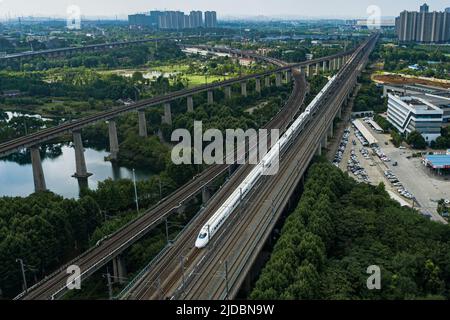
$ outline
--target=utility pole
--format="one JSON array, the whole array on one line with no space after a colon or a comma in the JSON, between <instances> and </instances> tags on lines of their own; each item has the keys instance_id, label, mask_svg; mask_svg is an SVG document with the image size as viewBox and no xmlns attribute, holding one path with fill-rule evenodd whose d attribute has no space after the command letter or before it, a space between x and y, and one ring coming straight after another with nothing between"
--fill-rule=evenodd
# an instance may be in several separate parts
<instances>
[{"instance_id":1,"label":"utility pole","mask_svg":"<svg viewBox=\"0 0 450 320\"><path fill-rule=\"evenodd\" d=\"M23 281L24 290L27 294L28 290L26 278L24 264L22 259L16 259L16 262L19 262L21 266L21 270L23 279Z\"/></svg>"},{"instance_id":2,"label":"utility pole","mask_svg":"<svg viewBox=\"0 0 450 320\"><path fill-rule=\"evenodd\" d=\"M226 260L225 263L225 274L226 290L226 295L225 300L228 300L229 295L229 291L228 274L228 264Z\"/></svg>"},{"instance_id":3,"label":"utility pole","mask_svg":"<svg viewBox=\"0 0 450 320\"><path fill-rule=\"evenodd\" d=\"M139 211L139 207L138 198L137 189L135 173L135 169L133 169L133 177L134 191L135 195L136 209L138 213Z\"/></svg>"},{"instance_id":4,"label":"utility pole","mask_svg":"<svg viewBox=\"0 0 450 320\"><path fill-rule=\"evenodd\" d=\"M185 290L185 278L184 261L184 257L182 254L180 257L180 263L182 274L182 281L183 293Z\"/></svg>"}]
</instances>

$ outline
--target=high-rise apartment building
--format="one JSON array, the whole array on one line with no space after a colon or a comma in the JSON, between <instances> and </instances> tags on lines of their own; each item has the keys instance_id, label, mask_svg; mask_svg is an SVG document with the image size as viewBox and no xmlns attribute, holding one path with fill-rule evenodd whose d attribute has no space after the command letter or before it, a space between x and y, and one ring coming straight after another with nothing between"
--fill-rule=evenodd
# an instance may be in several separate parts
<instances>
[{"instance_id":1,"label":"high-rise apartment building","mask_svg":"<svg viewBox=\"0 0 450 320\"><path fill-rule=\"evenodd\" d=\"M429 7L425 4L420 7L420 12L403 11L396 20L396 30L399 41L404 42L438 43L450 42L450 12L429 12Z\"/></svg>"},{"instance_id":2,"label":"high-rise apartment building","mask_svg":"<svg viewBox=\"0 0 450 320\"><path fill-rule=\"evenodd\" d=\"M177 11L151 11L149 15L145 14L128 15L129 24L133 26L146 26L164 29L176 30L206 27L207 28L217 28L217 15L215 11L209 11L205 12L205 19L203 19L203 11L191 11L189 15L185 15L183 12Z\"/></svg>"},{"instance_id":3,"label":"high-rise apartment building","mask_svg":"<svg viewBox=\"0 0 450 320\"><path fill-rule=\"evenodd\" d=\"M208 28L216 28L217 26L217 15L216 11L206 11L205 14L205 27Z\"/></svg>"}]
</instances>

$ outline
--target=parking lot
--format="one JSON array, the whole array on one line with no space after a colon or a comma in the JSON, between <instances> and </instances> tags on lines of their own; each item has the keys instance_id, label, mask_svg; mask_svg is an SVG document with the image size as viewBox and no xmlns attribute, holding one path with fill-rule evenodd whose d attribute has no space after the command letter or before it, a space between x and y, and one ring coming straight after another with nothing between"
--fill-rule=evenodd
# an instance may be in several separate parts
<instances>
[{"instance_id":1,"label":"parking lot","mask_svg":"<svg viewBox=\"0 0 450 320\"><path fill-rule=\"evenodd\" d=\"M413 151L403 148L396 148L389 140L391 135L374 132L368 124L364 123L378 141L379 147L374 149L364 145L366 140L351 126L345 132L337 153L334 158L334 165L347 172L358 181L370 183L376 185L383 182L391 195L395 194L397 199L401 198L403 204L408 203L409 206L419 208L422 213L434 221L447 222L437 212L437 200L442 199L450 199L450 181L439 177L432 176L421 163L421 158L411 158Z\"/></svg>"}]
</instances>

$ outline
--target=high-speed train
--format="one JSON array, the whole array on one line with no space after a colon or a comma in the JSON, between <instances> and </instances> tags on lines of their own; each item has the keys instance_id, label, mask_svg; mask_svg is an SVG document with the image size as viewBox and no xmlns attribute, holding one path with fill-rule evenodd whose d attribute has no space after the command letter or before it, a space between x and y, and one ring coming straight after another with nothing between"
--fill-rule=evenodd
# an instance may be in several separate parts
<instances>
[{"instance_id":1,"label":"high-speed train","mask_svg":"<svg viewBox=\"0 0 450 320\"><path fill-rule=\"evenodd\" d=\"M305 110L289 127L284 133L276 142L269 151L251 171L243 181L226 200L223 204L212 216L201 229L195 243L196 248L204 248L243 199L257 183L261 176L267 174L271 167L276 164L279 159L279 155L291 144L316 112L318 107L318 101L336 79L334 75L310 103Z\"/></svg>"}]
</instances>

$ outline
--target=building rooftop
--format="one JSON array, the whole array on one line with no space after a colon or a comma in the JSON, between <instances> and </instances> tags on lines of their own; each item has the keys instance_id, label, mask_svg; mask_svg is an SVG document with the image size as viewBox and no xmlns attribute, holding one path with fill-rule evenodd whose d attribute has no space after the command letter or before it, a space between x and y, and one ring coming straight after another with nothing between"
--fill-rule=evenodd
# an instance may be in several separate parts
<instances>
[{"instance_id":1,"label":"building rooftop","mask_svg":"<svg viewBox=\"0 0 450 320\"><path fill-rule=\"evenodd\" d=\"M368 141L369 145L375 144L379 143L378 142L375 138L359 119L357 119L353 121L353 123L367 141Z\"/></svg>"},{"instance_id":2,"label":"building rooftop","mask_svg":"<svg viewBox=\"0 0 450 320\"><path fill-rule=\"evenodd\" d=\"M444 155L427 155L425 158L426 163L434 169L450 169L450 154L446 154Z\"/></svg>"}]
</instances>

